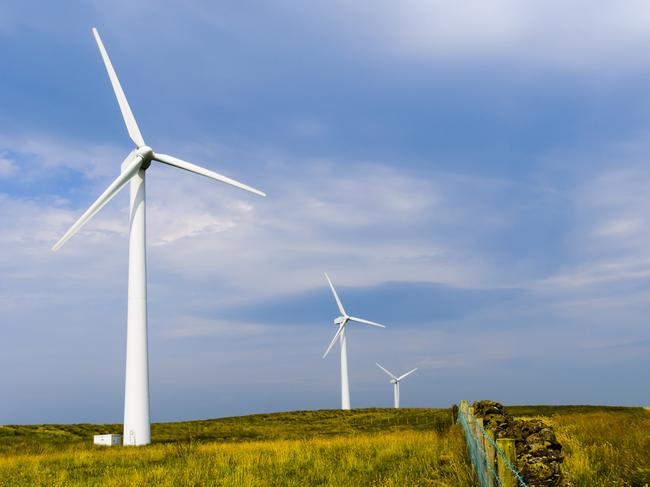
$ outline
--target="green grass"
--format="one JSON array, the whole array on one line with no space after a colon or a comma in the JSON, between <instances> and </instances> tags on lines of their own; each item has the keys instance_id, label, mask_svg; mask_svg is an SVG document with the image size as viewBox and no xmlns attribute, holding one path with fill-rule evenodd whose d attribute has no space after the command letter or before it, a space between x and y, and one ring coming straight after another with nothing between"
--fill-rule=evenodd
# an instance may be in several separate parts
<instances>
[{"instance_id":1,"label":"green grass","mask_svg":"<svg viewBox=\"0 0 650 487\"><path fill-rule=\"evenodd\" d=\"M45 425L0 427L0 485L301 485L383 485L390 486L413 485L464 486L474 485L473 475L465 457L464 441L461 432L451 425L449 410L423 409L371 409L348 411L311 411L248 416L212 420L154 424L152 430L153 445L136 448L109 448L92 446L92 434L119 432L119 425Z\"/></svg>"},{"instance_id":2,"label":"green grass","mask_svg":"<svg viewBox=\"0 0 650 487\"><path fill-rule=\"evenodd\" d=\"M647 410L641 407L608 406L586 405L562 405L558 406L550 405L525 405L523 406L507 406L506 409L509 414L519 417L528 417L532 416L539 417L546 417L595 413L603 413L617 415L644 417L647 415Z\"/></svg>"},{"instance_id":3,"label":"green grass","mask_svg":"<svg viewBox=\"0 0 650 487\"><path fill-rule=\"evenodd\" d=\"M563 468L565 475L576 487L623 486L641 487L650 485L650 411L636 407L576 406L512 406L505 409L511 414L525 419L535 417L541 418L554 427L559 441L563 446L565 457Z\"/></svg>"},{"instance_id":4,"label":"green grass","mask_svg":"<svg viewBox=\"0 0 650 487\"><path fill-rule=\"evenodd\" d=\"M329 410L266 414L198 421L153 424L152 429L153 445L136 448L107 448L92 445L92 435L99 433L121 433L121 425L56 425L0 426L0 486L160 485L164 486L215 485L260 486L273 485L306 486L313 485L450 486L459 487L477 485L467 458L461 430L451 425L449 409L366 409L349 411ZM639 408L584 406L512 406L506 408L509 413L522 418L541 418L553 425L565 452L564 472L575 486L643 486L650 483L650 411Z\"/></svg>"}]
</instances>

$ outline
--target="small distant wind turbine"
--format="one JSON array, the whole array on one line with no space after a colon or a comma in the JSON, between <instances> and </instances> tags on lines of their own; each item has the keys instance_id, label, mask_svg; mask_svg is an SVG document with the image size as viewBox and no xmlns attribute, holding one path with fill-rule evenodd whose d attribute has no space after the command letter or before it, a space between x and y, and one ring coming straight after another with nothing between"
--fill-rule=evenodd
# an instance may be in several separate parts
<instances>
[{"instance_id":1,"label":"small distant wind turbine","mask_svg":"<svg viewBox=\"0 0 650 487\"><path fill-rule=\"evenodd\" d=\"M127 339L123 440L125 445L145 445L150 443L149 384L148 371L147 315L145 216L145 172L150 166L153 160L225 183L265 197L261 191L212 171L168 155L154 152L144 141L114 69L97 30L93 27L93 33L106 68L130 137L136 147L122 162L121 173L51 249L56 251L88 221L130 181L130 210Z\"/></svg>"},{"instance_id":2,"label":"small distant wind turbine","mask_svg":"<svg viewBox=\"0 0 650 487\"><path fill-rule=\"evenodd\" d=\"M322 359L326 357L334 345L337 339L340 339L341 355L341 408L344 410L350 410L350 401L347 358L346 324L351 321L382 328L386 327L381 324L367 320L351 316L347 314L331 281L327 273L324 274L332 291L341 315L334 320L334 324L339 327L336 333L325 352Z\"/></svg>"},{"instance_id":3,"label":"small distant wind turbine","mask_svg":"<svg viewBox=\"0 0 650 487\"><path fill-rule=\"evenodd\" d=\"M411 374L415 372L418 368L415 368L399 377L397 377L390 372L378 363L375 364L381 369L388 375L391 377L390 383L394 385L394 408L400 408L400 381Z\"/></svg>"}]
</instances>

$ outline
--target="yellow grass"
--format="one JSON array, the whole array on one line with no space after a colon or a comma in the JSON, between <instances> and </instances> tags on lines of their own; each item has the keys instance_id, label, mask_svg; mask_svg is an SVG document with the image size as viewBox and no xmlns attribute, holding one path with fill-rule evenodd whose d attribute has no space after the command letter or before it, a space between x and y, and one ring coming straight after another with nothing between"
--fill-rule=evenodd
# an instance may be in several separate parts
<instances>
[{"instance_id":1,"label":"yellow grass","mask_svg":"<svg viewBox=\"0 0 650 487\"><path fill-rule=\"evenodd\" d=\"M119 486L124 485L158 485L162 486L223 485L249 486L286 485L290 486L323 485L351 486L361 485L404 486L410 485L453 486L473 486L472 474L465 457L464 441L458 429L452 428L444 432L407 431L297 440L278 440L232 443L169 443L137 448L78 447L73 450L35 454L14 454L0 459L0 485L46 485L50 486L87 485Z\"/></svg>"},{"instance_id":2,"label":"yellow grass","mask_svg":"<svg viewBox=\"0 0 650 487\"><path fill-rule=\"evenodd\" d=\"M557 414L538 418L553 425L558 439L562 445L565 457L563 468L564 474L576 487L625 486L650 486L650 415L647 410L629 408L629 412L599 411L568 414Z\"/></svg>"}]
</instances>

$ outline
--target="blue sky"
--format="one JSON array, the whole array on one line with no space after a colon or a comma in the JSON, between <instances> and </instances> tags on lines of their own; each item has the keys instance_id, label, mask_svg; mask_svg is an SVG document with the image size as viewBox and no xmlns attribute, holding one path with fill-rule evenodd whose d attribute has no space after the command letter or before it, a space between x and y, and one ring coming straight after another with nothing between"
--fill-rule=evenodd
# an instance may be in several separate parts
<instances>
[{"instance_id":1,"label":"blue sky","mask_svg":"<svg viewBox=\"0 0 650 487\"><path fill-rule=\"evenodd\" d=\"M642 1L611 3L499 0L469 4L448 1L300 2L7 2L0 5L0 222L0 330L2 334L0 423L121 422L126 332L127 192L119 195L56 254L48 249L118 173L120 162L132 148L90 29L99 28L143 134L151 146L244 181L269 193L265 200L159 164L148 170L148 262L151 404L153 421L162 421L299 409L336 408L340 403L338 354L320 359L334 331L336 308L322 273L328 271L351 313L388 324L385 330L356 327L349 332L352 407L391 406L392 389L375 361L398 373L420 368L402 387L402 404L411 407L447 406L462 399L492 399L507 403L590 403L636 405L649 403L650 232L649 228L650 70L650 12Z\"/></svg>"}]
</instances>

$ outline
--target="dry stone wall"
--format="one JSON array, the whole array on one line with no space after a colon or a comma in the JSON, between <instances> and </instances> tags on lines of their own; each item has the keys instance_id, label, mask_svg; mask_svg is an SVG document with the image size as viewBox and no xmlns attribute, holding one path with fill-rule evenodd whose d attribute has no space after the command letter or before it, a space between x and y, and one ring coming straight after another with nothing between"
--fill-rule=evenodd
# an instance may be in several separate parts
<instances>
[{"instance_id":1,"label":"dry stone wall","mask_svg":"<svg viewBox=\"0 0 650 487\"><path fill-rule=\"evenodd\" d=\"M517 463L516 467L519 473L527 484L532 487L553 487L560 486L565 487L571 485L562 478L561 465L563 461L562 448L556 437L553 428L540 420L528 420L516 419L507 413L503 405L492 401L485 400L473 403L475 417L483 418L483 425L486 430L494 430L496 438L510 438L515 440Z\"/></svg>"}]
</instances>

